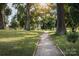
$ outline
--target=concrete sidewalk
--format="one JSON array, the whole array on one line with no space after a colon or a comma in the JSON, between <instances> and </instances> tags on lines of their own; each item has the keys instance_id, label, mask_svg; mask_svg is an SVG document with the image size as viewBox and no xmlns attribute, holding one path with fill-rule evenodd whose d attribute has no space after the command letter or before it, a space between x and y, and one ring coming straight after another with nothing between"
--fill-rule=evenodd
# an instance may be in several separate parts
<instances>
[{"instance_id":1,"label":"concrete sidewalk","mask_svg":"<svg viewBox=\"0 0 79 59\"><path fill-rule=\"evenodd\" d=\"M46 31L45 33L43 33L40 38L40 39L37 50L35 54L35 56L62 56L62 54L59 49L57 49L53 42L52 42L50 37Z\"/></svg>"}]
</instances>

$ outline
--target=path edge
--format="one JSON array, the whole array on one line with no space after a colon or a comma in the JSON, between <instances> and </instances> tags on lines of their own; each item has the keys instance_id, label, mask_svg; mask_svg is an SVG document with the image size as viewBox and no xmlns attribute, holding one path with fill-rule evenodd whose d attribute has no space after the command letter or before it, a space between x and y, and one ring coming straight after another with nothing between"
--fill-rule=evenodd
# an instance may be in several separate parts
<instances>
[{"instance_id":1,"label":"path edge","mask_svg":"<svg viewBox=\"0 0 79 59\"><path fill-rule=\"evenodd\" d=\"M35 50L34 50L33 55L34 57L38 48L38 46L40 39L38 39L38 42L36 44Z\"/></svg>"},{"instance_id":2,"label":"path edge","mask_svg":"<svg viewBox=\"0 0 79 59\"><path fill-rule=\"evenodd\" d=\"M33 53L33 55L34 57L38 48L38 45L40 41L40 37L43 33L42 32L38 38L38 42L37 40L36 46Z\"/></svg>"},{"instance_id":3,"label":"path edge","mask_svg":"<svg viewBox=\"0 0 79 59\"><path fill-rule=\"evenodd\" d=\"M40 35L36 44L36 49L35 47L33 55L34 57L38 48L38 45L40 41ZM61 52L63 56L66 56L64 52L62 51L60 47L55 44L57 43L54 43L60 52ZM51 36L49 35L51 39L52 40ZM39 34L42 35L44 33Z\"/></svg>"},{"instance_id":4,"label":"path edge","mask_svg":"<svg viewBox=\"0 0 79 59\"><path fill-rule=\"evenodd\" d=\"M63 56L67 56L65 54L58 45L55 44L57 43L54 43L55 45L59 50L62 54ZM52 41L53 41L51 35L48 36L50 36Z\"/></svg>"},{"instance_id":5,"label":"path edge","mask_svg":"<svg viewBox=\"0 0 79 59\"><path fill-rule=\"evenodd\" d=\"M56 45L56 46L60 51L63 55L64 56L66 56L64 52L62 51L60 47Z\"/></svg>"}]
</instances>

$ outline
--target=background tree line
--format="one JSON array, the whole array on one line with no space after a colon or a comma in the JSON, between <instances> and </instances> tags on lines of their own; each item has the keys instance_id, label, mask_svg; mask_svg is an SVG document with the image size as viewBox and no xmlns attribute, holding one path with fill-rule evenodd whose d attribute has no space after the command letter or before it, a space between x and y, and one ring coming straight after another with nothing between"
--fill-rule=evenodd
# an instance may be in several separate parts
<instances>
[{"instance_id":1,"label":"background tree line","mask_svg":"<svg viewBox=\"0 0 79 59\"><path fill-rule=\"evenodd\" d=\"M9 26L10 28L14 28L15 29L19 27L20 28L24 28L26 30L42 29L51 29L56 28L56 33L61 34L67 33L66 32L66 28L68 28L68 27L72 29L72 32L76 32L76 28L77 29L79 25L78 21L79 23L78 17L79 19L78 15L79 17L79 8L78 4L79 5L78 3L74 4L73 3L71 4L57 3L58 4L49 3L51 4L42 5L39 3L35 4L37 3L31 3L21 4L23 3L18 4L14 3L13 5L12 3L12 8L13 6L16 10L17 8L17 14L13 17ZM12 10L11 10L7 4L1 3L0 4L0 29L4 29L5 28L7 23L8 23L8 16L11 15Z\"/></svg>"}]
</instances>

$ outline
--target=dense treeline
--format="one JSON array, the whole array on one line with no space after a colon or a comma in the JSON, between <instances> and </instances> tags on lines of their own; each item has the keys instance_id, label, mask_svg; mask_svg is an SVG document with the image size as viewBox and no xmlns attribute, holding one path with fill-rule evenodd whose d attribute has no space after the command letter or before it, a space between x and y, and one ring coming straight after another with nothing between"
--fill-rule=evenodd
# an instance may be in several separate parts
<instances>
[{"instance_id":1,"label":"dense treeline","mask_svg":"<svg viewBox=\"0 0 79 59\"><path fill-rule=\"evenodd\" d=\"M76 30L79 25L78 21L79 22L78 18L79 14L79 8L78 4L79 5L78 3L74 4L73 3L71 4L60 4L62 3L54 4L53 3L47 4L41 4L37 3L39 4L34 3L30 3L22 4L23 3L18 4L14 3L13 5L12 3L12 7L16 9L17 9L17 11L16 16L15 14L11 21L9 27L12 28L16 29L17 28L24 28L26 30L42 29L52 29L56 28L56 33L61 34L65 34L66 32L66 28L69 27L72 29L72 32L76 32ZM12 14L11 12L12 12L11 8L8 8L10 7L6 4L0 3L0 29L4 29L6 27L6 23L7 25L9 21L8 20L8 16Z\"/></svg>"}]
</instances>

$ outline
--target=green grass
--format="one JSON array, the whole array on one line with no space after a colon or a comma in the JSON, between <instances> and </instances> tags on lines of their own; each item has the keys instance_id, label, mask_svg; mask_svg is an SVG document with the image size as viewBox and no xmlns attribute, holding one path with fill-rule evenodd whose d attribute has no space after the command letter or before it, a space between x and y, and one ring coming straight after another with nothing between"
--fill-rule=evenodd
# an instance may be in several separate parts
<instances>
[{"instance_id":1,"label":"green grass","mask_svg":"<svg viewBox=\"0 0 79 59\"><path fill-rule=\"evenodd\" d=\"M79 40L76 41L76 43L74 43L67 41L66 36L67 35L59 35L51 34L51 37L54 39L52 39L56 45L60 47L60 48L64 53L65 55L70 56L78 56L79 54Z\"/></svg>"},{"instance_id":2,"label":"green grass","mask_svg":"<svg viewBox=\"0 0 79 59\"><path fill-rule=\"evenodd\" d=\"M41 33L41 31L30 31L16 30L0 30L0 55L3 56L32 56L34 51L36 47L36 44L38 40L39 36Z\"/></svg>"}]
</instances>

